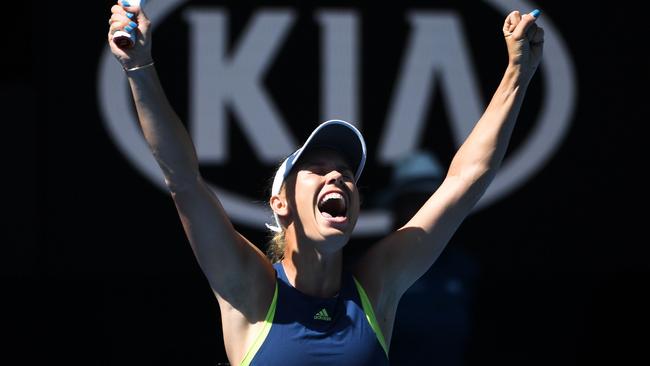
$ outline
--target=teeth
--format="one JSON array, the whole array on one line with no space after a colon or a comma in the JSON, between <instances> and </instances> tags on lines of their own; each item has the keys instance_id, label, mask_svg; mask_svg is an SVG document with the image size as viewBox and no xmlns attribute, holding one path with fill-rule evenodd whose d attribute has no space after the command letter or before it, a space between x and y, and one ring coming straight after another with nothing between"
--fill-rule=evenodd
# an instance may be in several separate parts
<instances>
[{"instance_id":1,"label":"teeth","mask_svg":"<svg viewBox=\"0 0 650 366\"><path fill-rule=\"evenodd\" d=\"M334 215L339 216L344 216L346 211L347 204L345 198L341 193L335 192L331 192L324 195L320 200L318 204L318 209L324 217L330 218Z\"/></svg>"},{"instance_id":2,"label":"teeth","mask_svg":"<svg viewBox=\"0 0 650 366\"><path fill-rule=\"evenodd\" d=\"M334 199L338 199L342 200L344 199L342 195L340 193L334 192L333 192L326 194L321 200L321 204L329 200Z\"/></svg>"}]
</instances>

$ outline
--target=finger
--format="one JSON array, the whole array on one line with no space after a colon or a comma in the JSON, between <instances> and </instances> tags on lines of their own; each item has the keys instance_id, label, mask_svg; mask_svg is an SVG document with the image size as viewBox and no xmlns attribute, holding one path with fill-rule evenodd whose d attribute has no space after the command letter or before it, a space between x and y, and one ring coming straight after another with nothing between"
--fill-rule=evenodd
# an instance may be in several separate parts
<instances>
[{"instance_id":1,"label":"finger","mask_svg":"<svg viewBox=\"0 0 650 366\"><path fill-rule=\"evenodd\" d=\"M134 15L133 13L129 12L122 7L118 5L113 5L111 8L111 13L114 14L122 14L120 15L132 14L128 17L132 18Z\"/></svg>"},{"instance_id":2,"label":"finger","mask_svg":"<svg viewBox=\"0 0 650 366\"><path fill-rule=\"evenodd\" d=\"M512 33L515 29L517 25L521 22L521 13L518 11L514 11L513 14L513 20L509 29L509 32Z\"/></svg>"},{"instance_id":3,"label":"finger","mask_svg":"<svg viewBox=\"0 0 650 366\"><path fill-rule=\"evenodd\" d=\"M124 14L114 13L109 20L109 33L112 35L115 31L119 30L123 30L129 33L138 28L138 24L126 15L126 11Z\"/></svg>"},{"instance_id":4,"label":"finger","mask_svg":"<svg viewBox=\"0 0 650 366\"><path fill-rule=\"evenodd\" d=\"M506 17L503 28L504 36L508 36L511 35L515 28L518 23L519 23L521 19L521 15L518 10L517 12L516 10L512 12Z\"/></svg>"},{"instance_id":5,"label":"finger","mask_svg":"<svg viewBox=\"0 0 650 366\"><path fill-rule=\"evenodd\" d=\"M525 14L521 17L521 21L517 25L512 34L514 38L518 40L523 39L527 31L535 22L540 13L537 9L530 13Z\"/></svg>"},{"instance_id":6,"label":"finger","mask_svg":"<svg viewBox=\"0 0 650 366\"><path fill-rule=\"evenodd\" d=\"M138 22L140 24L144 24L146 29L148 23L148 19L145 14L141 7L142 1L137 6L133 1L129 3L129 0L119 0L116 6L117 8L121 8L127 15L131 19Z\"/></svg>"},{"instance_id":7,"label":"finger","mask_svg":"<svg viewBox=\"0 0 650 366\"><path fill-rule=\"evenodd\" d=\"M137 26L137 22L133 19L127 16L120 14L113 14L110 18L109 20L109 24L118 23L122 24L123 28L124 27L130 24L133 27Z\"/></svg>"},{"instance_id":8,"label":"finger","mask_svg":"<svg viewBox=\"0 0 650 366\"><path fill-rule=\"evenodd\" d=\"M130 21L136 22L137 20L136 14L132 12L128 12L118 5L114 5L111 9L112 15L109 20L109 24L112 25L114 22L119 21L122 23L122 27L126 27ZM137 27L137 23L135 26L132 25L133 28Z\"/></svg>"},{"instance_id":9,"label":"finger","mask_svg":"<svg viewBox=\"0 0 650 366\"><path fill-rule=\"evenodd\" d=\"M122 7L125 11L130 12L137 14L140 10L140 6L139 5L137 6L134 4L129 3L129 1L127 0L119 0L118 3L118 5Z\"/></svg>"},{"instance_id":10,"label":"finger","mask_svg":"<svg viewBox=\"0 0 650 366\"><path fill-rule=\"evenodd\" d=\"M109 34L112 35L116 32L125 28L119 24L120 23L115 22L111 24L109 28Z\"/></svg>"},{"instance_id":11,"label":"finger","mask_svg":"<svg viewBox=\"0 0 650 366\"><path fill-rule=\"evenodd\" d=\"M125 31L130 33L133 29L136 29L134 27L130 27L129 24L124 23L119 21L115 21L110 24L109 28L109 32L111 35L120 30Z\"/></svg>"}]
</instances>

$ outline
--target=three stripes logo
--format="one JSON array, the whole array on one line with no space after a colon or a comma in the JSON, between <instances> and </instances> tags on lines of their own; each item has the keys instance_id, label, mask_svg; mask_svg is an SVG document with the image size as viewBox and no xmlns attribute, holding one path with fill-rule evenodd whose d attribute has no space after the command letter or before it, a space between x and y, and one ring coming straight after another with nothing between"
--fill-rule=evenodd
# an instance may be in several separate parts
<instances>
[{"instance_id":1,"label":"three stripes logo","mask_svg":"<svg viewBox=\"0 0 650 366\"><path fill-rule=\"evenodd\" d=\"M325 308L321 309L315 316L314 314L314 319L317 320L331 321L332 320L330 316L328 314Z\"/></svg>"}]
</instances>

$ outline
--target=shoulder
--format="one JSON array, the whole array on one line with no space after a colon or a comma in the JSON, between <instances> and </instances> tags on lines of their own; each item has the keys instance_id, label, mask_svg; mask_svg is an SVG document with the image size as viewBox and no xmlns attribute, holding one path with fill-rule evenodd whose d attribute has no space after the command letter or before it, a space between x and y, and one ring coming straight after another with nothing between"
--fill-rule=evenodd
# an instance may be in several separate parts
<instances>
[{"instance_id":1,"label":"shoulder","mask_svg":"<svg viewBox=\"0 0 650 366\"><path fill-rule=\"evenodd\" d=\"M238 299L217 296L221 314L224 343L228 357L233 363L233 365L238 364L242 361L255 345L258 338L272 323L278 296L278 281L276 277L271 288L264 287L254 298L248 297L248 304L245 306L233 306L233 303L239 303ZM249 292L243 288L241 292Z\"/></svg>"}]
</instances>

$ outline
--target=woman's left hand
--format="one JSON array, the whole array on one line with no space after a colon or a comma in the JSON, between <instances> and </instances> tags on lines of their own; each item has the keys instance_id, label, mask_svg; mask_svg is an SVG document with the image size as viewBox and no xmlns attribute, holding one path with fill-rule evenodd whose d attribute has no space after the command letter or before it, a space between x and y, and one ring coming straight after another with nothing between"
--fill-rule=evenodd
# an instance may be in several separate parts
<instances>
[{"instance_id":1,"label":"woman's left hand","mask_svg":"<svg viewBox=\"0 0 650 366\"><path fill-rule=\"evenodd\" d=\"M529 81L534 74L541 60L544 40L544 30L536 25L535 22L540 13L539 9L527 14L521 15L519 11L513 11L506 17L503 28L503 32L507 46L509 58L509 67L518 67L524 80Z\"/></svg>"}]
</instances>

